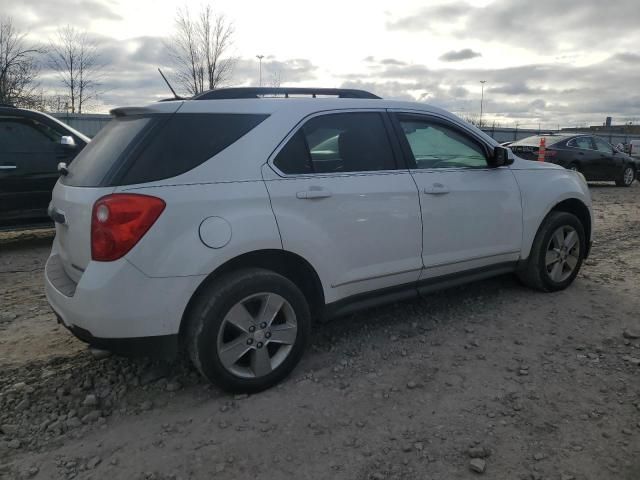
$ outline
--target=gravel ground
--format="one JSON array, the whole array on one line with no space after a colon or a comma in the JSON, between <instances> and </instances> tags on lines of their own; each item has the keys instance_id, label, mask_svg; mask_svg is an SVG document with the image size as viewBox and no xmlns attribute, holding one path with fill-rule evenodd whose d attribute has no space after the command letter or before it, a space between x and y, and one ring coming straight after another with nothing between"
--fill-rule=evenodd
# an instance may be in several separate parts
<instances>
[{"instance_id":1,"label":"gravel ground","mask_svg":"<svg viewBox=\"0 0 640 480\"><path fill-rule=\"evenodd\" d=\"M55 322L44 298L41 275L52 237L50 231L0 235L0 478L165 479L313 478L354 479L464 479L468 478L581 480L640 479L640 332L638 288L640 279L640 183L629 189L592 185L597 224L596 245L575 284L563 293L543 294L528 290L508 276L369 311L313 328L312 348L290 378L272 390L253 396L230 396L202 382L187 362L167 364L113 357L97 358Z\"/></svg>"}]
</instances>

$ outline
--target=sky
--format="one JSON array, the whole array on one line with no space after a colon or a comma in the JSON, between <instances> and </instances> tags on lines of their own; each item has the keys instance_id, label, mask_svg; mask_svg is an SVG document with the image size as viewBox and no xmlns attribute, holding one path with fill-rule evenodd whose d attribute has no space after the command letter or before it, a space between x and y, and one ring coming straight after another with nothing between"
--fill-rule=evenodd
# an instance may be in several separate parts
<instances>
[{"instance_id":1,"label":"sky","mask_svg":"<svg viewBox=\"0 0 640 480\"><path fill-rule=\"evenodd\" d=\"M253 1L243 0L219 0L211 3L215 11L224 15L234 26L234 40L230 53L236 60L231 86L258 85L258 54L263 55L263 83L268 85L275 72L279 75L281 86L306 86L363 88L386 98L426 101L466 117L478 117L481 98L481 80L485 80L483 109L485 123L494 121L501 126L542 127L599 125L610 115L615 123L640 122L640 0L437 0L433 1L395 0L327 0L312 2L288 0ZM58 28L68 24L87 32L100 43L102 60L105 64L102 95L94 110L102 113L115 106L140 105L170 96L156 69L172 70L165 43L174 32L175 10L186 5L195 12L202 6L202 1L131 0L0 0L0 15L11 16L32 42L48 43ZM55 75L43 68L41 85L48 90L59 89Z\"/></svg>"}]
</instances>

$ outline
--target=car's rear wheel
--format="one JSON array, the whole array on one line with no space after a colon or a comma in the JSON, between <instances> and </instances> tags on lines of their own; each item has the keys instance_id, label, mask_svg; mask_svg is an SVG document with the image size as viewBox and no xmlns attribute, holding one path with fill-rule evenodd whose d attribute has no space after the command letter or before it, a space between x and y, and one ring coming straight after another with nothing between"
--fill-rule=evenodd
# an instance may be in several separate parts
<instances>
[{"instance_id":1,"label":"car's rear wheel","mask_svg":"<svg viewBox=\"0 0 640 480\"><path fill-rule=\"evenodd\" d=\"M273 386L290 373L302 357L310 331L310 316L309 307L303 294L290 280L274 272L261 269L248 269L226 275L213 282L202 292L190 315L187 333L188 351L193 362L205 378L226 390L234 392L256 392Z\"/></svg>"},{"instance_id":2,"label":"car's rear wheel","mask_svg":"<svg viewBox=\"0 0 640 480\"><path fill-rule=\"evenodd\" d=\"M633 167L629 165L626 165L623 170L620 178L616 180L616 186L627 187L631 186L635 178L635 171Z\"/></svg>"},{"instance_id":3,"label":"car's rear wheel","mask_svg":"<svg viewBox=\"0 0 640 480\"><path fill-rule=\"evenodd\" d=\"M556 291L564 289L571 284L579 272L586 250L586 239L583 225L575 215L565 212L551 212L544 220L536 235L526 266L519 273L520 279L527 285L533 288L544 291Z\"/></svg>"}]
</instances>

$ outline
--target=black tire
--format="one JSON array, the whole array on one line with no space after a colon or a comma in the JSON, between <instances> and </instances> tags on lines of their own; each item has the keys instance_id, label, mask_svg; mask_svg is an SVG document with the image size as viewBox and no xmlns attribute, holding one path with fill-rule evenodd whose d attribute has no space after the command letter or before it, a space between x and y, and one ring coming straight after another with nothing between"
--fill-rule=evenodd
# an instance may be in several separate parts
<instances>
[{"instance_id":1,"label":"black tire","mask_svg":"<svg viewBox=\"0 0 640 480\"><path fill-rule=\"evenodd\" d=\"M625 165L619 178L615 182L617 186L622 187L630 187L635 179L636 175L635 170L632 165ZM629 180L630 177L630 182Z\"/></svg>"},{"instance_id":2,"label":"black tire","mask_svg":"<svg viewBox=\"0 0 640 480\"><path fill-rule=\"evenodd\" d=\"M546 292L558 291L567 288L573 281L579 272L587 247L584 227L578 218L569 212L552 211L543 221L535 237L527 263L518 273L520 280L529 287ZM554 233L562 226L572 227L578 233L579 249L579 254L577 263L570 276L562 281L554 281L549 274L545 263L548 246Z\"/></svg>"},{"instance_id":3,"label":"black tire","mask_svg":"<svg viewBox=\"0 0 640 480\"><path fill-rule=\"evenodd\" d=\"M191 360L205 378L227 391L237 393L252 393L264 390L276 384L286 377L299 362L304 352L310 333L310 313L308 304L302 292L288 279L274 272L263 269L243 269L223 276L208 285L200 294L189 315L186 333L187 348ZM297 332L290 351L283 361L267 375L248 378L236 375L225 367L220 359L218 351L218 334L223 325L223 320L230 309L248 297L264 292L276 294L287 301L295 314L297 325Z\"/></svg>"}]
</instances>

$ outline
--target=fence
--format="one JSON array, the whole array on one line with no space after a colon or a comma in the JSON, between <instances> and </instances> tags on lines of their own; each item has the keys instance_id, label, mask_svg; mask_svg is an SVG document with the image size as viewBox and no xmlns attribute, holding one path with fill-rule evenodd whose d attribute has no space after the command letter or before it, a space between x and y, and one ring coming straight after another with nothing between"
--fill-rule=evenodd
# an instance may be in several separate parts
<instances>
[{"instance_id":1,"label":"fence","mask_svg":"<svg viewBox=\"0 0 640 480\"><path fill-rule=\"evenodd\" d=\"M107 114L78 114L56 113L51 114L59 120L82 133L90 137L94 137L100 130L112 117Z\"/></svg>"},{"instance_id":2,"label":"fence","mask_svg":"<svg viewBox=\"0 0 640 480\"><path fill-rule=\"evenodd\" d=\"M498 127L483 127L482 130L500 143L507 142L511 142L531 136L542 134L552 134L565 133L570 135L582 133L592 135L596 135L606 140L613 145L620 143L628 144L631 139L640 139L640 135L617 133L599 132L595 132L585 129L582 132L545 129L525 129Z\"/></svg>"}]
</instances>

